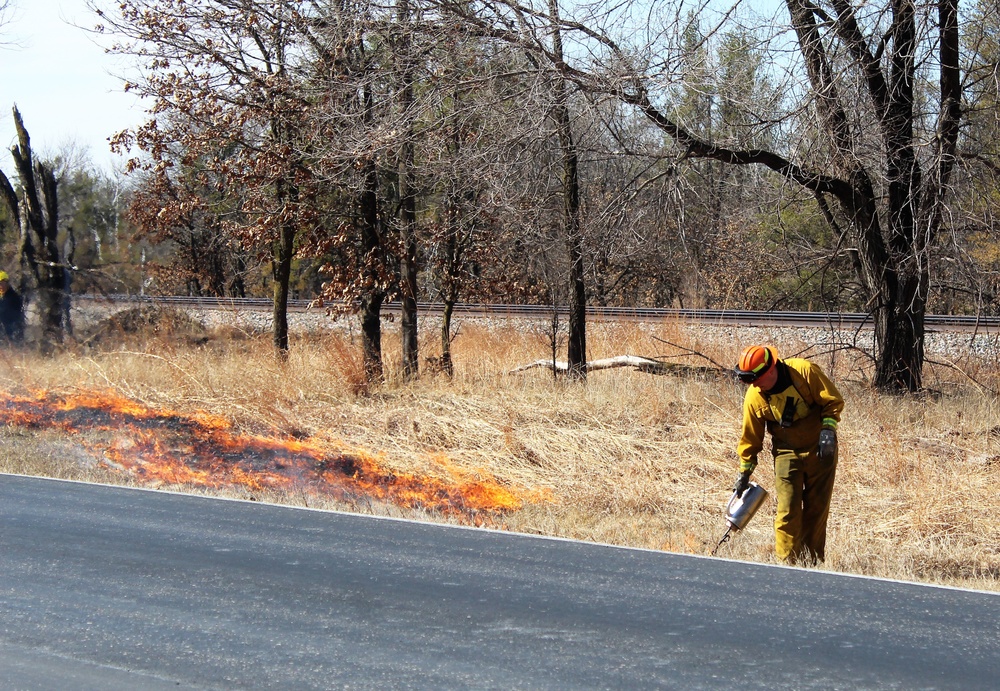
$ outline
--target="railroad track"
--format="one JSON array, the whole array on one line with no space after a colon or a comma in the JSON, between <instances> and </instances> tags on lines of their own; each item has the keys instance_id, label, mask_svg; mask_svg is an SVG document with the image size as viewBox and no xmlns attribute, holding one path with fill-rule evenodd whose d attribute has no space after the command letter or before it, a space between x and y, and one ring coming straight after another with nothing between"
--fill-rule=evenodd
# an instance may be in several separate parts
<instances>
[{"instance_id":1,"label":"railroad track","mask_svg":"<svg viewBox=\"0 0 1000 691\"><path fill-rule=\"evenodd\" d=\"M590 305L587 309L588 319L611 321L640 321L653 322L674 320L715 325L761 325L837 329L869 329L873 327L871 316L865 313L841 312L752 311L748 310L612 307ZM157 304L191 309L272 311L272 301L265 298L222 298L171 296L88 295L74 295L73 300L104 304ZM549 319L553 313L552 306L495 304L463 304L455 305L454 316ZM925 328L930 331L1000 332L1000 317L967 315L925 315ZM294 312L321 309L308 300L289 300L288 310ZM418 313L427 315L440 314L444 305L437 303L426 303L418 305ZM385 313L398 314L401 309L400 303L387 303L382 307ZM567 318L569 313L567 308L556 308L561 318Z\"/></svg>"}]
</instances>

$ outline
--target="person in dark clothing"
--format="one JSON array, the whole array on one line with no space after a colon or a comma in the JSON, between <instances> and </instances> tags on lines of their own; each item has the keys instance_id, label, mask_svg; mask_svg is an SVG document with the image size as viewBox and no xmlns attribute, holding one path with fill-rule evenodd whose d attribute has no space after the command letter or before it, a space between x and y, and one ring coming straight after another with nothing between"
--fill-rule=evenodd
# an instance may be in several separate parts
<instances>
[{"instance_id":1,"label":"person in dark clothing","mask_svg":"<svg viewBox=\"0 0 1000 691\"><path fill-rule=\"evenodd\" d=\"M15 344L22 344L24 337L24 327L25 323L22 297L10 284L9 277L6 272L0 270L0 326L2 326L2 334L8 342Z\"/></svg>"}]
</instances>

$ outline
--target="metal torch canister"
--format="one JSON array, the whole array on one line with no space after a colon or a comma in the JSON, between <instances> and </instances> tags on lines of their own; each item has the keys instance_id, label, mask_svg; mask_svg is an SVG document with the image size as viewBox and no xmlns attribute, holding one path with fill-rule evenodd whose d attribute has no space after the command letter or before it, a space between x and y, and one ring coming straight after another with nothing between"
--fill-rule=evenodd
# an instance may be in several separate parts
<instances>
[{"instance_id":1,"label":"metal torch canister","mask_svg":"<svg viewBox=\"0 0 1000 691\"><path fill-rule=\"evenodd\" d=\"M746 525L764 502L768 495L766 490L754 482L750 482L748 487L740 498L734 492L726 507L726 519L732 528L739 530Z\"/></svg>"}]
</instances>

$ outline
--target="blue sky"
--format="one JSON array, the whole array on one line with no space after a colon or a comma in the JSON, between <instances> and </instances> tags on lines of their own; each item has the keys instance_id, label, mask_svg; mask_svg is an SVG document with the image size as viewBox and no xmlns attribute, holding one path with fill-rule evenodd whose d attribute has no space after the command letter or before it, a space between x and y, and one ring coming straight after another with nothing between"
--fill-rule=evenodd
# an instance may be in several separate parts
<instances>
[{"instance_id":1,"label":"blue sky","mask_svg":"<svg viewBox=\"0 0 1000 691\"><path fill-rule=\"evenodd\" d=\"M86 7L86 0L11 0L13 7L7 18L8 22L0 31L0 145L0 167L10 175L13 166L8 147L17 141L11 111L16 102L31 138L32 147L39 156L52 156L71 143L86 150L95 165L109 171L122 160L110 152L106 139L116 131L139 124L143 119L142 107L132 95L123 93L121 75L128 71L114 56L107 55L98 41L103 39L77 27L93 28L97 20Z\"/></svg>"}]
</instances>

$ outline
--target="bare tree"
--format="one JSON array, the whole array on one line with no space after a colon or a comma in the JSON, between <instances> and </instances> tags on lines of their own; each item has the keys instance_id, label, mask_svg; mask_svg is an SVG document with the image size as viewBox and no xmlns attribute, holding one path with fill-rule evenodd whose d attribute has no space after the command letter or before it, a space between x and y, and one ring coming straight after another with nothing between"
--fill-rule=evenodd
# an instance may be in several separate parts
<instances>
[{"instance_id":1,"label":"bare tree","mask_svg":"<svg viewBox=\"0 0 1000 691\"><path fill-rule=\"evenodd\" d=\"M405 381L416 378L419 372L417 308L418 241L417 236L417 199L415 161L415 146L412 124L415 106L415 69L411 31L412 11L410 0L396 0L397 23L394 50L399 112L403 127L398 156L397 182L399 203L400 269L401 324L403 377Z\"/></svg>"},{"instance_id":2,"label":"bare tree","mask_svg":"<svg viewBox=\"0 0 1000 691\"><path fill-rule=\"evenodd\" d=\"M383 300L397 296L403 301L403 378L417 375L416 300L436 293L452 307L462 287L496 287L517 282L503 278L508 268L488 259L489 233L501 231L500 216L511 219L510 229L521 227L514 208L523 194L512 190L511 180L530 190L530 182L511 173L511 162L524 155L519 140L537 119L524 123L523 77L527 64L504 51L484 50L456 23L428 13L418 3L384 6L363 2L342 8L330 8L316 33L320 39L315 48L321 64L315 84L312 132L318 133L317 160L330 187L345 193L342 201L329 207L327 226L340 228L319 251L331 258L325 269L324 300L361 305L365 351L373 357L380 344L377 311ZM442 335L442 357L450 359L450 322L446 317Z\"/></svg>"},{"instance_id":3,"label":"bare tree","mask_svg":"<svg viewBox=\"0 0 1000 691\"><path fill-rule=\"evenodd\" d=\"M997 212L996 197L1000 182L1000 96L997 67L1000 57L996 3L991 0L977 0L965 8L962 36L963 73L965 81L963 109L964 119L960 142L960 157L963 165L956 169L955 191L959 202L951 207L952 221L946 240L949 252L940 263L942 270L936 277L937 296L932 305L933 310L973 310L990 314L1000 314L1000 258L997 251L1000 234L1000 217Z\"/></svg>"},{"instance_id":4,"label":"bare tree","mask_svg":"<svg viewBox=\"0 0 1000 691\"><path fill-rule=\"evenodd\" d=\"M573 134L568 102L567 84L563 76L565 66L558 0L550 0L548 9L552 19L552 55L557 74L553 84L553 105L552 114L559 140L563 167L562 182L566 248L569 260L569 330L567 350L568 374L575 379L585 379L587 358L586 345L586 289L584 279L584 256L580 223L580 196L579 163Z\"/></svg>"},{"instance_id":5,"label":"bare tree","mask_svg":"<svg viewBox=\"0 0 1000 691\"><path fill-rule=\"evenodd\" d=\"M430 297L442 301L440 370L452 375L453 310L458 300L493 300L497 295L512 296L517 281L496 254L512 224L503 222L515 216L507 213L516 204L509 180L517 164L510 153L519 147L514 143L536 130L523 122L524 100L515 96L525 87L525 80L517 73L527 65L515 55L493 53L487 60L483 57L491 48L452 24L444 50L440 50L436 64L441 86L435 90L435 100L419 130L421 147L424 151L422 166L426 179L424 204L430 209L426 222L425 263L428 279L426 289Z\"/></svg>"},{"instance_id":6,"label":"bare tree","mask_svg":"<svg viewBox=\"0 0 1000 691\"><path fill-rule=\"evenodd\" d=\"M705 158L736 166L761 165L813 194L828 223L848 249L865 290L875 325L876 344L874 386L889 390L914 390L921 387L924 327L929 281L928 252L940 229L955 164L959 127L962 121L957 0L944 0L932 6L908 2L852 4L843 0L817 2L786 0L797 52L783 54L801 73L802 110L795 117L809 117L818 136L810 150L726 147L695 133L671 116L661 99L663 84L671 84L680 51L680 24L669 11L657 14L671 19L661 30L634 31L635 5L609 5L602 16L592 4L580 9L582 17L557 19L565 35L574 42L573 60L562 60L543 38L555 20L548 8L516 3L451 4L447 7L488 35L517 43L546 58L587 92L617 98L635 107L676 142L685 158ZM917 100L918 86L934 79L937 91ZM608 26L622 27L616 34L604 29Z\"/></svg>"},{"instance_id":7,"label":"bare tree","mask_svg":"<svg viewBox=\"0 0 1000 691\"><path fill-rule=\"evenodd\" d=\"M13 7L12 0L0 0L0 28L5 27L11 20L10 12Z\"/></svg>"}]
</instances>

